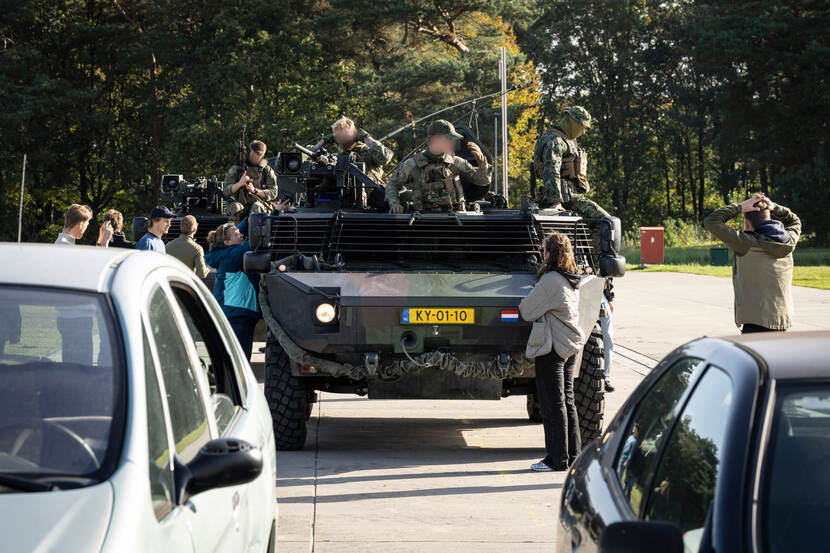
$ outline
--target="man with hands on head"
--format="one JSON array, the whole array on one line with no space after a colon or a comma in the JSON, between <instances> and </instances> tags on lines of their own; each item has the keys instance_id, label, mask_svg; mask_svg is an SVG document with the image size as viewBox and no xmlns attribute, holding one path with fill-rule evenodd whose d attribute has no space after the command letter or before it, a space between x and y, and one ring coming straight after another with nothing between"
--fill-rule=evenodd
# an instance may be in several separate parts
<instances>
[{"instance_id":1,"label":"man with hands on head","mask_svg":"<svg viewBox=\"0 0 830 553\"><path fill-rule=\"evenodd\" d=\"M755 194L743 202L722 207L709 215L704 221L704 227L733 251L733 281L735 321L743 333L786 330L792 326L793 309L792 294L793 253L801 233L801 222L798 216L787 208L777 204L763 194ZM728 221L743 213L743 231L729 226Z\"/></svg>"}]
</instances>

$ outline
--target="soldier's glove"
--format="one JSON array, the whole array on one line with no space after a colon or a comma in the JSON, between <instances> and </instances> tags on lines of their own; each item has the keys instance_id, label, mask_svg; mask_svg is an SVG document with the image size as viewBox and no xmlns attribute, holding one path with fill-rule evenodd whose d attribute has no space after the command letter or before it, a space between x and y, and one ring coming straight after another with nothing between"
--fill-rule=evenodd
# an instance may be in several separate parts
<instances>
[{"instance_id":1,"label":"soldier's glove","mask_svg":"<svg viewBox=\"0 0 830 553\"><path fill-rule=\"evenodd\" d=\"M467 141L466 145L471 154L473 155L477 162L477 166L482 167L486 166L486 159L478 145L472 141Z\"/></svg>"},{"instance_id":2,"label":"soldier's glove","mask_svg":"<svg viewBox=\"0 0 830 553\"><path fill-rule=\"evenodd\" d=\"M395 203L390 204L389 213L396 214L400 214L404 213L404 209L402 205L397 202L393 202Z\"/></svg>"}]
</instances>

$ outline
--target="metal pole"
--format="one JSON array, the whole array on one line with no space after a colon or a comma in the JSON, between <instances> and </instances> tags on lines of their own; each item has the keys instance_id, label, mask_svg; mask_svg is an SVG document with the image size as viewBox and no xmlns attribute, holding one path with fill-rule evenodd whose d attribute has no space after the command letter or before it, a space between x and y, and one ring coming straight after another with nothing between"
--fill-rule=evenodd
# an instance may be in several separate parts
<instances>
[{"instance_id":1,"label":"metal pole","mask_svg":"<svg viewBox=\"0 0 830 553\"><path fill-rule=\"evenodd\" d=\"M24 190L25 176L25 172L27 157L24 152L23 161L22 172L20 192L19 211L18 239L18 243L20 243L22 238L22 222L23 204Z\"/></svg>"},{"instance_id":2,"label":"metal pole","mask_svg":"<svg viewBox=\"0 0 830 553\"><path fill-rule=\"evenodd\" d=\"M499 168L498 151L498 140L499 136L498 127L498 115L494 115L494 148L493 152L494 168L494 173L493 192L498 194L498 172Z\"/></svg>"},{"instance_id":3,"label":"metal pole","mask_svg":"<svg viewBox=\"0 0 830 553\"><path fill-rule=\"evenodd\" d=\"M508 197L508 142L507 119L507 81L506 58L506 48L501 46L501 61L500 65L501 75L501 89L502 95L501 99L502 139L502 180L503 194L506 200Z\"/></svg>"}]
</instances>

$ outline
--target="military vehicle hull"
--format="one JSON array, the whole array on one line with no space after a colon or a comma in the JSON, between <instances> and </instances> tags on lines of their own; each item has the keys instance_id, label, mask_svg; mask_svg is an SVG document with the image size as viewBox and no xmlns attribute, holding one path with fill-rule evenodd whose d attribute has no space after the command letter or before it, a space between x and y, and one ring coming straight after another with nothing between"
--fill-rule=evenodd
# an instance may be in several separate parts
<instances>
[{"instance_id":1,"label":"military vehicle hull","mask_svg":"<svg viewBox=\"0 0 830 553\"><path fill-rule=\"evenodd\" d=\"M540 217L524 212L502 210L485 214L406 215L306 213L251 219L253 251L246 258L246 265L264 272L260 302L269 329L266 356L266 387L280 449L301 449L305 440L305 421L318 390L388 399L496 399L517 394L528 394L528 416L537 423L540 419L535 396L535 364L523 355L532 322L522 321L517 306L535 284L535 260L540 261L540 237L555 229L571 234L584 268L591 267L589 231L578 217ZM601 336L596 326L604 279L591 275L580 291L580 320L588 339L579 364L581 370L576 382L581 429L585 443L600 435L604 402ZM322 305L324 319L317 317Z\"/></svg>"}]
</instances>

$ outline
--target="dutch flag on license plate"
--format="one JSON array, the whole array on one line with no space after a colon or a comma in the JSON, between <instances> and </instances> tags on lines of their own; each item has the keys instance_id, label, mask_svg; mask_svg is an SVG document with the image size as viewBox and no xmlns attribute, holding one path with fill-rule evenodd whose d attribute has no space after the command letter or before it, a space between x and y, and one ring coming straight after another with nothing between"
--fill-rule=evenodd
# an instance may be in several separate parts
<instances>
[{"instance_id":1,"label":"dutch flag on license plate","mask_svg":"<svg viewBox=\"0 0 830 553\"><path fill-rule=\"evenodd\" d=\"M501 310L501 322L519 322L519 314L518 310Z\"/></svg>"}]
</instances>

